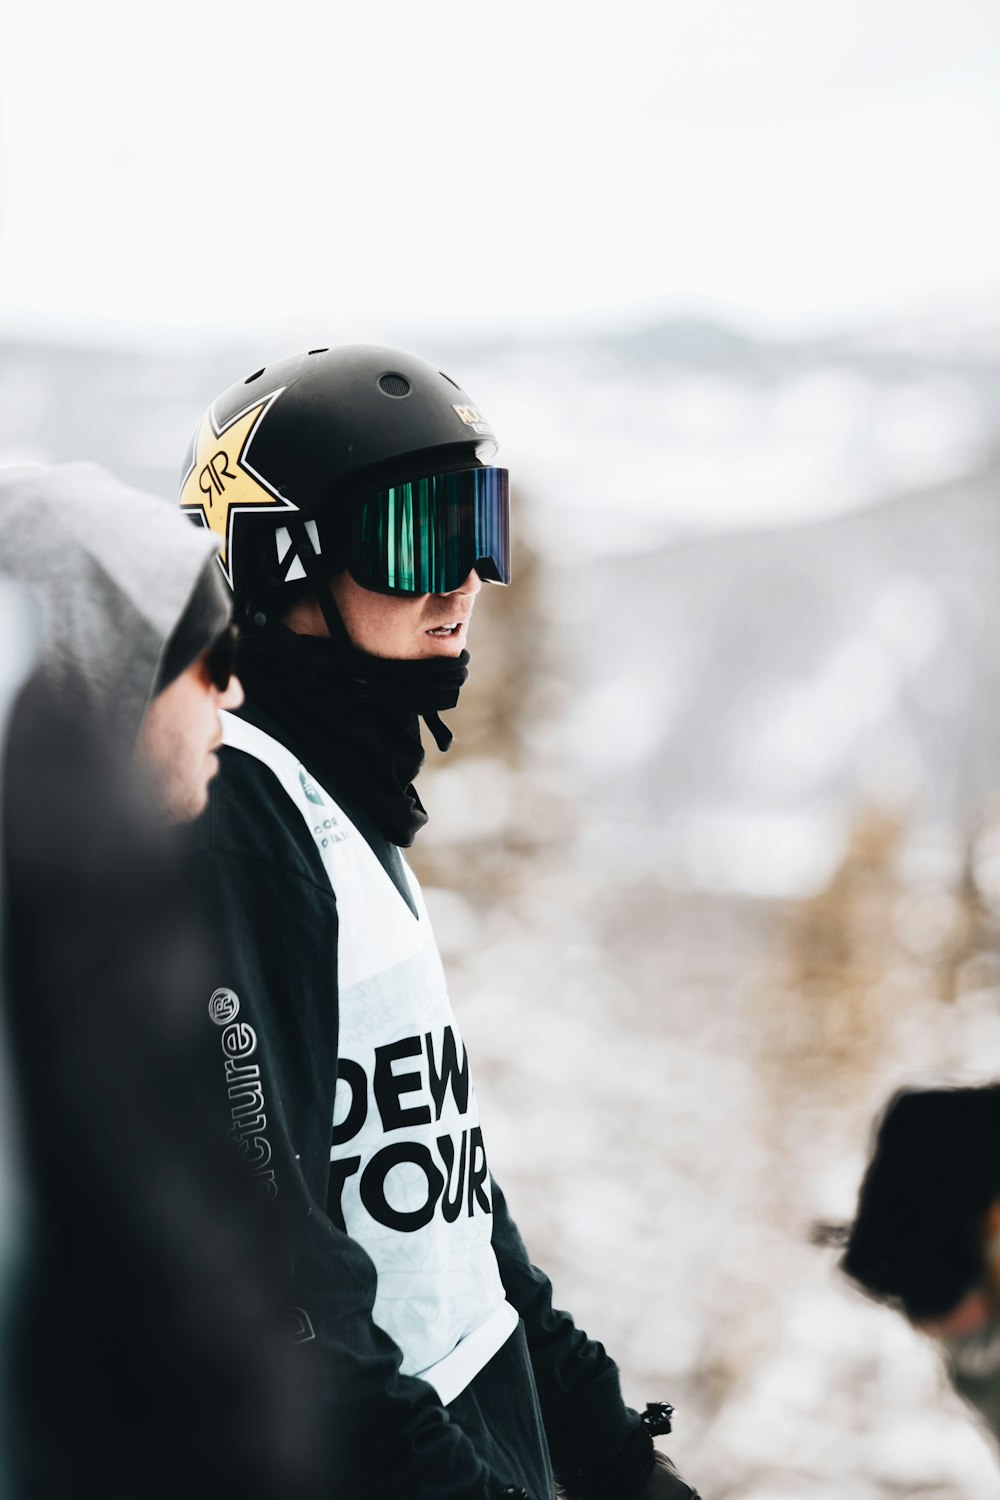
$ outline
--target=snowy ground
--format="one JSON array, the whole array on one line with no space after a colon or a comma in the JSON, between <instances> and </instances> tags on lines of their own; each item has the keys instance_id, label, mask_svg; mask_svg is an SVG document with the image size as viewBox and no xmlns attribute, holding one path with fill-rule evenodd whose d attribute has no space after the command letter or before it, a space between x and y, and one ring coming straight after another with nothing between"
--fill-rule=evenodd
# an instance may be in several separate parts
<instances>
[{"instance_id":1,"label":"snowy ground","mask_svg":"<svg viewBox=\"0 0 1000 1500\"><path fill-rule=\"evenodd\" d=\"M773 978L787 942L787 915L714 898L639 895L607 910L600 880L567 858L533 871L518 898L482 910L452 892L431 891L432 910L449 948L453 993L477 1073L491 1159L534 1255L553 1277L558 1299L613 1350L634 1403L668 1396L679 1409L672 1451L710 1497L759 1500L841 1500L845 1493L881 1500L906 1494L968 1500L1000 1495L1000 1475L992 1449L946 1389L933 1351L894 1315L867 1304L839 1280L831 1252L808 1243L813 1219L849 1216L863 1158L867 1117L902 1078L980 1078L1000 1071L1000 991L980 992L953 1011L903 990L884 1014L873 1058L811 1056L815 1035L782 1047L782 1003L795 1003Z\"/></svg>"},{"instance_id":2,"label":"snowy ground","mask_svg":"<svg viewBox=\"0 0 1000 1500\"><path fill-rule=\"evenodd\" d=\"M715 536L667 550L521 575L521 594L484 599L472 642L474 677L454 718L460 745L425 776L431 822L416 852L445 947L454 998L476 1068L492 1165L558 1298L615 1353L634 1404L668 1396L679 1409L672 1451L709 1500L984 1499L1000 1496L997 1451L946 1385L935 1351L896 1315L869 1304L842 1281L832 1252L810 1242L814 1222L850 1219L874 1115L904 1082L983 1081L1000 1076L1000 921L996 823L998 775L995 471L865 512L757 535Z\"/></svg>"}]
</instances>

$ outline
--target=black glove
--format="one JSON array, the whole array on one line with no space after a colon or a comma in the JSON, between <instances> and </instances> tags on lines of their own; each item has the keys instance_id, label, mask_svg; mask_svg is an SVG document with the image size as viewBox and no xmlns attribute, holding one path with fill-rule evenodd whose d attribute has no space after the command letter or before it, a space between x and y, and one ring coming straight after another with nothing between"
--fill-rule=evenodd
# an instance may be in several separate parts
<instances>
[{"instance_id":1,"label":"black glove","mask_svg":"<svg viewBox=\"0 0 1000 1500\"><path fill-rule=\"evenodd\" d=\"M636 1500L699 1500L698 1494L679 1474L671 1462L662 1454L656 1453L652 1472L644 1485L638 1493Z\"/></svg>"}]
</instances>

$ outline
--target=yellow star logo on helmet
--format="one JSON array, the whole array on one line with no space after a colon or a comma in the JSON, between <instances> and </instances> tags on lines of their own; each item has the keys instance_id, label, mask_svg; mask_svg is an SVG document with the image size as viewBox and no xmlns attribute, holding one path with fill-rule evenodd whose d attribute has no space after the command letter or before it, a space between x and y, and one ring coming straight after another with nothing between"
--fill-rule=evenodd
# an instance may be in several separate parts
<instances>
[{"instance_id":1,"label":"yellow star logo on helmet","mask_svg":"<svg viewBox=\"0 0 1000 1500\"><path fill-rule=\"evenodd\" d=\"M183 478L179 503L182 510L196 516L221 539L219 561L229 584L233 586L231 556L234 514L267 506L285 511L299 508L269 485L253 468L248 457L254 435L267 412L286 387L282 387L238 413L222 427L217 426L213 406L207 412L197 433L192 464Z\"/></svg>"}]
</instances>

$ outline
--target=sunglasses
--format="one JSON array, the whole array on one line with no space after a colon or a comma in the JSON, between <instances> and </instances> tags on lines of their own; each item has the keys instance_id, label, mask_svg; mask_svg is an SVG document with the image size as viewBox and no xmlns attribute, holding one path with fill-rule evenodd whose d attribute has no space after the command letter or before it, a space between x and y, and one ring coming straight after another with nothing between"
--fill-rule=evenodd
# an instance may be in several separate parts
<instances>
[{"instance_id":1,"label":"sunglasses","mask_svg":"<svg viewBox=\"0 0 1000 1500\"><path fill-rule=\"evenodd\" d=\"M226 691L235 672L239 640L239 634L235 624L229 623L205 651L203 658L210 680L216 689L222 694Z\"/></svg>"}]
</instances>

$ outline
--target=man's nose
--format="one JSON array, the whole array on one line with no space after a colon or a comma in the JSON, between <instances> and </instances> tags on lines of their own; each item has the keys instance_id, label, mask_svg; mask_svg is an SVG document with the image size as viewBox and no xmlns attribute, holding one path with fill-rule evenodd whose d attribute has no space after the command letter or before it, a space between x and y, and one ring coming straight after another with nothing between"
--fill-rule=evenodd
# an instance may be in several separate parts
<instances>
[{"instance_id":1,"label":"man's nose","mask_svg":"<svg viewBox=\"0 0 1000 1500\"><path fill-rule=\"evenodd\" d=\"M469 594L474 595L478 593L482 586L482 580L476 570L472 569L463 582L456 588L448 592L454 594Z\"/></svg>"}]
</instances>

